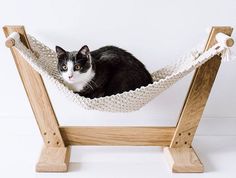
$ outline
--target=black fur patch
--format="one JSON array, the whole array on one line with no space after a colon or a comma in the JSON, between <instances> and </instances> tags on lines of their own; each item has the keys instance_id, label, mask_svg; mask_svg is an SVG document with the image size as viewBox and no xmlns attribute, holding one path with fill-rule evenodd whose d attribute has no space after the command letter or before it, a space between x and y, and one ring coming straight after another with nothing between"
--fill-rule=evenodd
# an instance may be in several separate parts
<instances>
[{"instance_id":1,"label":"black fur patch","mask_svg":"<svg viewBox=\"0 0 236 178\"><path fill-rule=\"evenodd\" d=\"M79 50L79 52L65 52L66 54L58 55L58 69L60 70L61 65L68 60L71 60L75 63L79 63L83 66L82 69L86 72L91 66L95 72L94 78L90 81L88 85L84 87L82 91L79 92L80 95L90 98L94 98L113 95L119 93L126 91L133 90L142 86L145 86L153 82L150 74L142 63L131 54L120 48L112 46L106 46L91 52L81 54ZM92 66L87 62L89 53L91 56Z\"/></svg>"}]
</instances>

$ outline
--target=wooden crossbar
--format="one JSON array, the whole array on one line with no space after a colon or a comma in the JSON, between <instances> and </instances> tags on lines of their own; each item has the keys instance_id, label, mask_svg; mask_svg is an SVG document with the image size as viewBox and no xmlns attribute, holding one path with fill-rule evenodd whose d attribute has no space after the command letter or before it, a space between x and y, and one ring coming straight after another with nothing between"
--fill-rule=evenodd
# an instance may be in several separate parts
<instances>
[{"instance_id":1,"label":"wooden crossbar","mask_svg":"<svg viewBox=\"0 0 236 178\"><path fill-rule=\"evenodd\" d=\"M60 126L58 122L49 98L41 76L30 67L30 66L23 58L16 49L12 48L14 45L14 41L10 40L5 44L10 48L23 83L39 128L44 141L44 147L42 150L39 161L35 169L39 172L62 172L67 171L69 163L71 145L117 145L150 146L166 146L163 151L168 159L173 172L203 172L203 166L201 162L192 147L192 142L203 112L221 62L221 57L216 55L207 62L197 69L194 75L182 109L176 127L108 127L68 126ZM220 32L230 36L233 30L231 27L213 27L209 36L205 49L206 50L216 43L216 34ZM13 32L18 32L23 43L27 48L31 49L23 26L4 26L3 29L7 38ZM229 40L229 45L233 45L232 40Z\"/></svg>"},{"instance_id":2,"label":"wooden crossbar","mask_svg":"<svg viewBox=\"0 0 236 178\"><path fill-rule=\"evenodd\" d=\"M119 126L112 127L102 126L98 127L94 126L89 127L83 126L84 127L74 126L69 127L60 127L61 134L66 145L96 145L125 146L169 146L174 134L175 127L117 127Z\"/></svg>"}]
</instances>

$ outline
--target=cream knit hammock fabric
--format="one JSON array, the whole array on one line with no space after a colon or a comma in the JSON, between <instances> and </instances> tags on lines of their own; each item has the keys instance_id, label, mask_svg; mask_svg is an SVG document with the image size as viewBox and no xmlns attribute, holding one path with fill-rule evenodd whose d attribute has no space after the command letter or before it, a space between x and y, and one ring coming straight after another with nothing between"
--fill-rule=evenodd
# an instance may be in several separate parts
<instances>
[{"instance_id":1,"label":"cream knit hammock fabric","mask_svg":"<svg viewBox=\"0 0 236 178\"><path fill-rule=\"evenodd\" d=\"M55 51L46 46L42 43L37 40L32 36L28 35L29 42L32 49L34 53L30 50L26 48L20 40L18 33L15 32L10 35L10 37L15 39L15 44L14 48L16 48L28 63L39 73L44 77L48 79L55 84L55 85L65 96L84 108L87 109L97 110L111 112L129 112L134 111L139 109L172 85L179 80L207 61L212 57L217 54L224 53L227 48L223 43L218 43L211 48L207 51L203 53L198 50L191 51L190 53L174 63L158 70L152 73L153 80L153 84L130 91L110 96L103 97L92 99L83 97L73 93L74 92L70 90L63 84L62 79L57 69L57 60Z\"/></svg>"}]
</instances>

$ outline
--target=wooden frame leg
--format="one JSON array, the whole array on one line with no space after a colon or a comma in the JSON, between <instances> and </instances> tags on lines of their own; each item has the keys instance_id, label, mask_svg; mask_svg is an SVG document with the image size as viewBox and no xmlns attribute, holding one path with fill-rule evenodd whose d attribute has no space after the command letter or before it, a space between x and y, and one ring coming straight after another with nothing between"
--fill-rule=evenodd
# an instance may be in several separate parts
<instances>
[{"instance_id":1,"label":"wooden frame leg","mask_svg":"<svg viewBox=\"0 0 236 178\"><path fill-rule=\"evenodd\" d=\"M187 148L183 147L179 148L171 148L168 147L164 148L164 153L168 160L168 162L172 170L172 172L179 173L180 172L190 173L194 172L196 173L200 173L204 171L204 169L203 165L196 154L193 148Z\"/></svg>"},{"instance_id":2,"label":"wooden frame leg","mask_svg":"<svg viewBox=\"0 0 236 178\"><path fill-rule=\"evenodd\" d=\"M34 70L23 58L15 48L11 48L12 53L19 73L29 100L37 122L40 131L44 141L44 148L42 151L36 170L41 172L58 171L66 171L68 166L69 158L69 152L70 148L65 146L64 142L59 129L59 125L55 114L49 98L48 94L43 81L41 75ZM4 26L3 28L6 38L13 32L19 32L21 40L25 46L32 50L28 41L25 30L23 26Z\"/></svg>"},{"instance_id":3,"label":"wooden frame leg","mask_svg":"<svg viewBox=\"0 0 236 178\"><path fill-rule=\"evenodd\" d=\"M43 148L41 153L40 158L36 166L36 171L39 172L65 172L68 170L68 166L70 157L70 148L69 146L67 147L56 148L54 147L45 147Z\"/></svg>"},{"instance_id":4,"label":"wooden frame leg","mask_svg":"<svg viewBox=\"0 0 236 178\"><path fill-rule=\"evenodd\" d=\"M175 132L169 148L165 148L165 153L169 160L173 172L203 172L203 166L201 162L192 147L192 143L195 133L200 121L208 98L215 79L219 68L221 63L221 57L216 55L211 59L196 70L194 75L187 95L179 117ZM231 27L213 27L210 33L207 43L205 47L205 51L212 47L216 42L215 38L217 33L221 32L226 34L230 36L233 30Z\"/></svg>"}]
</instances>

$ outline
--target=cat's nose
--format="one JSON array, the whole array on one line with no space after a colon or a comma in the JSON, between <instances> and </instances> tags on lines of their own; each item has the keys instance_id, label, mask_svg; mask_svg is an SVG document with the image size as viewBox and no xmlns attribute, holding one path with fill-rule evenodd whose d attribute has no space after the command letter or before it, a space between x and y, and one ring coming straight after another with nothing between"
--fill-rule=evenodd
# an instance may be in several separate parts
<instances>
[{"instance_id":1,"label":"cat's nose","mask_svg":"<svg viewBox=\"0 0 236 178\"><path fill-rule=\"evenodd\" d=\"M74 76L72 74L70 77L69 75L69 79L70 79Z\"/></svg>"}]
</instances>

